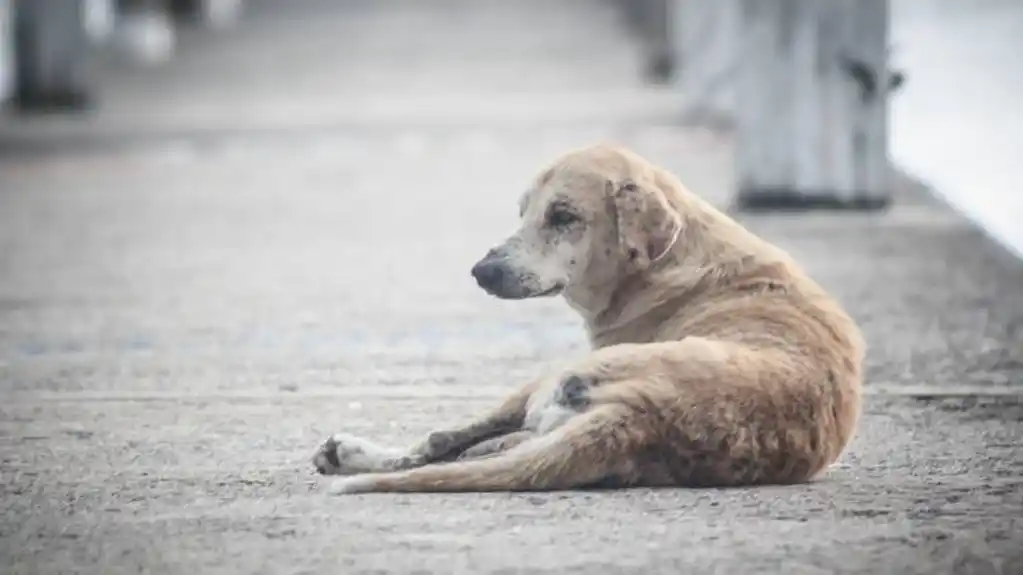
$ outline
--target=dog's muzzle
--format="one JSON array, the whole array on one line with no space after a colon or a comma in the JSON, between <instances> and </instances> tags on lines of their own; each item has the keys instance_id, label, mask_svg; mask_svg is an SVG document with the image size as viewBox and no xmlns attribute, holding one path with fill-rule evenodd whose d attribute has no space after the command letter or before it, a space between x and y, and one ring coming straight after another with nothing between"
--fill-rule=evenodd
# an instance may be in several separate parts
<instances>
[{"instance_id":1,"label":"dog's muzzle","mask_svg":"<svg viewBox=\"0 0 1023 575\"><path fill-rule=\"evenodd\" d=\"M536 288L532 275L516 269L511 263L506 255L499 249L491 249L485 256L472 267L471 273L481 288L491 295L503 299L521 299L558 294L562 288L560 284L549 289L541 290Z\"/></svg>"},{"instance_id":2,"label":"dog's muzzle","mask_svg":"<svg viewBox=\"0 0 1023 575\"><path fill-rule=\"evenodd\" d=\"M471 273L479 286L490 294L501 297L509 290L507 285L510 274L509 266L506 258L496 250L492 249L472 267Z\"/></svg>"}]
</instances>

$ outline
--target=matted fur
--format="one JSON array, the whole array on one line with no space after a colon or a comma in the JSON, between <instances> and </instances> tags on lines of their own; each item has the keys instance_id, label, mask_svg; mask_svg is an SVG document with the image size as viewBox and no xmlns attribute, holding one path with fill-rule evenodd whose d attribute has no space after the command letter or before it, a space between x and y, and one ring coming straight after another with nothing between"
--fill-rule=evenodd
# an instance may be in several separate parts
<instances>
[{"instance_id":1,"label":"matted fur","mask_svg":"<svg viewBox=\"0 0 1023 575\"><path fill-rule=\"evenodd\" d=\"M492 410L458 427L435 431L410 449L385 449L350 435L338 434L325 441L312 460L319 473L343 476L331 488L332 493L536 490L641 486L722 486L795 483L810 480L838 458L854 433L860 413L864 345L859 329L841 307L788 256L687 190L673 175L620 146L598 145L568 152L540 173L521 201L521 228L503 244L491 250L472 270L482 287L499 298L516 299L561 294L585 321L594 351L560 371L524 386Z\"/></svg>"}]
</instances>

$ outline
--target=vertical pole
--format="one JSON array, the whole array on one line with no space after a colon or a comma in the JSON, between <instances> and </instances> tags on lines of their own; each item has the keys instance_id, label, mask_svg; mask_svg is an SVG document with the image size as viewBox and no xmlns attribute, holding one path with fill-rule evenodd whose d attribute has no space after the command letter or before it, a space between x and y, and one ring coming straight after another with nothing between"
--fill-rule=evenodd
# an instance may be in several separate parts
<instances>
[{"instance_id":1,"label":"vertical pole","mask_svg":"<svg viewBox=\"0 0 1023 575\"><path fill-rule=\"evenodd\" d=\"M675 71L677 51L675 44L672 13L676 0L617 0L627 27L639 40L642 53L644 74L648 80L660 83L669 81Z\"/></svg>"},{"instance_id":2,"label":"vertical pole","mask_svg":"<svg viewBox=\"0 0 1023 575\"><path fill-rule=\"evenodd\" d=\"M734 114L740 28L741 0L672 0L673 5L672 24L677 52L685 55L685 66L680 76L680 87L684 101L683 120L689 123L728 126L732 124Z\"/></svg>"},{"instance_id":3,"label":"vertical pole","mask_svg":"<svg viewBox=\"0 0 1023 575\"><path fill-rule=\"evenodd\" d=\"M15 77L14 44L14 23L13 6L11 0L0 0L0 105L6 103L11 97L14 91Z\"/></svg>"},{"instance_id":4,"label":"vertical pole","mask_svg":"<svg viewBox=\"0 0 1023 575\"><path fill-rule=\"evenodd\" d=\"M646 72L648 79L657 82L666 82L672 77L675 67L675 56L676 52L673 45L672 19L671 14L673 7L674 0L644 0L646 7L644 11L644 25L647 53L647 59Z\"/></svg>"},{"instance_id":5,"label":"vertical pole","mask_svg":"<svg viewBox=\"0 0 1023 575\"><path fill-rule=\"evenodd\" d=\"M204 27L215 29L224 29L233 26L239 17L243 7L243 0L168 0L171 11L174 15L187 21L196 23Z\"/></svg>"},{"instance_id":6,"label":"vertical pole","mask_svg":"<svg viewBox=\"0 0 1023 575\"><path fill-rule=\"evenodd\" d=\"M887 207L890 197L887 120L888 95L900 82L888 72L888 0L742 0L739 68L736 98L736 195L738 208L753 210L851 209L870 210Z\"/></svg>"},{"instance_id":7,"label":"vertical pole","mask_svg":"<svg viewBox=\"0 0 1023 575\"><path fill-rule=\"evenodd\" d=\"M16 103L21 110L78 110L88 106L90 99L87 64L88 42L84 21L84 0L14 0L15 21Z\"/></svg>"}]
</instances>

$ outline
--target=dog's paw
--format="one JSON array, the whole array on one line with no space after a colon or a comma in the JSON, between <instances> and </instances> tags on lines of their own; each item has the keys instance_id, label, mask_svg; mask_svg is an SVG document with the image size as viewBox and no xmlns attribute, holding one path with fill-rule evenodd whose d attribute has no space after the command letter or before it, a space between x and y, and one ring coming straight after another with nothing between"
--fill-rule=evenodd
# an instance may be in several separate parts
<instances>
[{"instance_id":1,"label":"dog's paw","mask_svg":"<svg viewBox=\"0 0 1023 575\"><path fill-rule=\"evenodd\" d=\"M337 496L372 492L374 490L375 482L371 476L365 475L359 476L352 476L335 479L328 487L326 491L328 495Z\"/></svg>"},{"instance_id":2,"label":"dog's paw","mask_svg":"<svg viewBox=\"0 0 1023 575\"><path fill-rule=\"evenodd\" d=\"M326 440L313 456L312 463L317 472L323 475L352 475L387 470L391 468L398 454L364 439L349 434L335 434Z\"/></svg>"}]
</instances>

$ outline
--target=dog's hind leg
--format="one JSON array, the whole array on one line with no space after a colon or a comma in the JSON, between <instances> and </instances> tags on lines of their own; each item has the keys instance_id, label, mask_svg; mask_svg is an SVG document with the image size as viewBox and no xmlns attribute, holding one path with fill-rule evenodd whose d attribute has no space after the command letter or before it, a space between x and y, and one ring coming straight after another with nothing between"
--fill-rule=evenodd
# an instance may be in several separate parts
<instances>
[{"instance_id":1,"label":"dog's hind leg","mask_svg":"<svg viewBox=\"0 0 1023 575\"><path fill-rule=\"evenodd\" d=\"M374 473L337 480L329 489L332 494L383 492L440 492L537 491L574 489L609 483L623 486L640 484L644 478L635 456L650 441L632 409L619 404L600 405L577 416L550 433L528 440L509 450L490 457L431 465L409 470L389 473Z\"/></svg>"}]
</instances>

